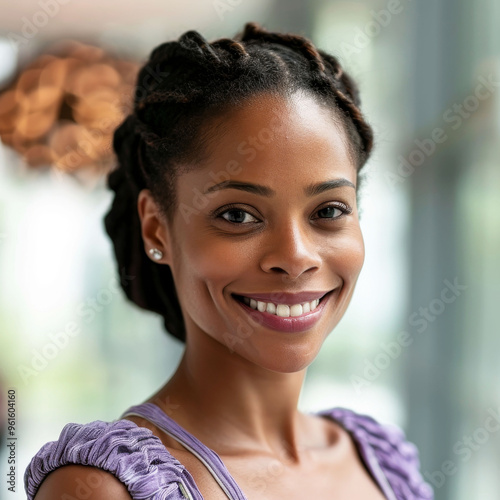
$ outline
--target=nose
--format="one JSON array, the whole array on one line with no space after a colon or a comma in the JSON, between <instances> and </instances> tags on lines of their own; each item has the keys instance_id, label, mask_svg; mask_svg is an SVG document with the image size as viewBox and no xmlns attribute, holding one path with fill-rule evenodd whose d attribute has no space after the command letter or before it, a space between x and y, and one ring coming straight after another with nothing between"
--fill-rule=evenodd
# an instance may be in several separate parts
<instances>
[{"instance_id":1,"label":"nose","mask_svg":"<svg viewBox=\"0 0 500 500\"><path fill-rule=\"evenodd\" d=\"M297 279L301 274L307 271L318 270L321 264L320 248L310 232L297 221L288 221L288 223L281 224L280 227L270 230L268 238L263 244L263 250L261 255L260 264L261 269L268 273L279 273L283 275L288 279L293 280Z\"/></svg>"}]
</instances>

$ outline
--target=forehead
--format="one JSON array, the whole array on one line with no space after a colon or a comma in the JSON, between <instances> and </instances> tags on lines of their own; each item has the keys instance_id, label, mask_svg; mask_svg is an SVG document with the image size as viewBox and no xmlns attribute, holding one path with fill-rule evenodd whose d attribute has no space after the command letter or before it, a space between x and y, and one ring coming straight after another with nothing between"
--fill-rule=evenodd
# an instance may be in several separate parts
<instances>
[{"instance_id":1,"label":"forehead","mask_svg":"<svg viewBox=\"0 0 500 500\"><path fill-rule=\"evenodd\" d=\"M349 153L347 138L342 126L331 110L322 105L311 95L304 93L295 93L287 99L266 93L252 97L241 106L219 117L213 129L208 158L202 166L180 176L178 188L189 187L231 179L252 181L270 185L275 190L296 188L301 190L304 184L344 177L356 185L356 169Z\"/></svg>"}]
</instances>

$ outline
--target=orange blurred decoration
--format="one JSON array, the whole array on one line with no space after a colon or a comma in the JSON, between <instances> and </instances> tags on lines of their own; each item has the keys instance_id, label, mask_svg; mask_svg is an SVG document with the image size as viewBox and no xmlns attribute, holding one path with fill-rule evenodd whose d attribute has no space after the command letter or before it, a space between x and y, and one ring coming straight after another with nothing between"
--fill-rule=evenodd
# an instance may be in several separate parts
<instances>
[{"instance_id":1,"label":"orange blurred decoration","mask_svg":"<svg viewBox=\"0 0 500 500\"><path fill-rule=\"evenodd\" d=\"M101 48L74 41L65 41L39 56L19 73L11 84L0 93L0 137L3 143L18 151L30 167L53 167L61 171L71 173L83 168L90 169L97 175L105 173L113 166L112 136L115 128L131 110L134 85L139 67L137 62L117 59L109 55Z\"/></svg>"}]
</instances>

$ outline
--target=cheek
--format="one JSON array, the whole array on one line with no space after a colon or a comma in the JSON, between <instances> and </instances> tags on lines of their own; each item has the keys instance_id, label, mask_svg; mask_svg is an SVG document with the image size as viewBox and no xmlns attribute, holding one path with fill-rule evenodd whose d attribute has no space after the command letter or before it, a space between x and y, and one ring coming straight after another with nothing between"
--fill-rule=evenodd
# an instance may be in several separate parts
<instances>
[{"instance_id":1,"label":"cheek","mask_svg":"<svg viewBox=\"0 0 500 500\"><path fill-rule=\"evenodd\" d=\"M248 243L235 244L225 238L205 234L201 231L193 230L184 240L181 246L182 250L176 257L177 267L176 273L185 293L189 294L190 300L203 301L215 299L215 294L220 294L226 286L235 281L238 277L250 264Z\"/></svg>"},{"instance_id":2,"label":"cheek","mask_svg":"<svg viewBox=\"0 0 500 500\"><path fill-rule=\"evenodd\" d=\"M363 266L365 257L365 249L364 242L361 231L356 227L342 235L338 235L328 249L328 254L327 258L329 263L329 267L333 268L344 280L355 280L359 274Z\"/></svg>"},{"instance_id":3,"label":"cheek","mask_svg":"<svg viewBox=\"0 0 500 500\"><path fill-rule=\"evenodd\" d=\"M235 244L224 238L212 237L193 231L192 235L184 239L175 258L175 266L174 277L184 317L189 319L187 324L194 323L199 328L215 338L219 337L221 332L226 331L227 326L224 320L228 297L227 289L243 275L248 275L252 260L249 255L248 243Z\"/></svg>"}]
</instances>

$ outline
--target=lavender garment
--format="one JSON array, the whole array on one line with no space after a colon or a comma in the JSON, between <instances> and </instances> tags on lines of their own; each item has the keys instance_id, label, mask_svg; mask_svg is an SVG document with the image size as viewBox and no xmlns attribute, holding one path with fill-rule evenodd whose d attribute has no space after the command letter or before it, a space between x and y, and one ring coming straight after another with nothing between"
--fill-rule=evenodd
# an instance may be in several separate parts
<instances>
[{"instance_id":1,"label":"lavender garment","mask_svg":"<svg viewBox=\"0 0 500 500\"><path fill-rule=\"evenodd\" d=\"M58 440L46 443L35 455L25 471L24 482L28 500L32 500L45 477L53 470L65 464L76 464L96 466L112 473L125 485L134 500L182 500L187 499L204 500L191 475L183 465L169 453L158 437L149 430L123 418L128 415L139 415L152 422L168 434L180 442L203 462L231 500L247 500L245 496L218 455L185 430L153 403L144 403L130 408L120 416L120 420L106 422L98 420L86 424L68 423L62 430ZM433 489L422 479L417 447L405 439L405 434L399 427L381 424L371 417L345 408L338 407L314 413L335 420L349 432L357 446L363 461L388 500L434 500Z\"/></svg>"}]
</instances>

